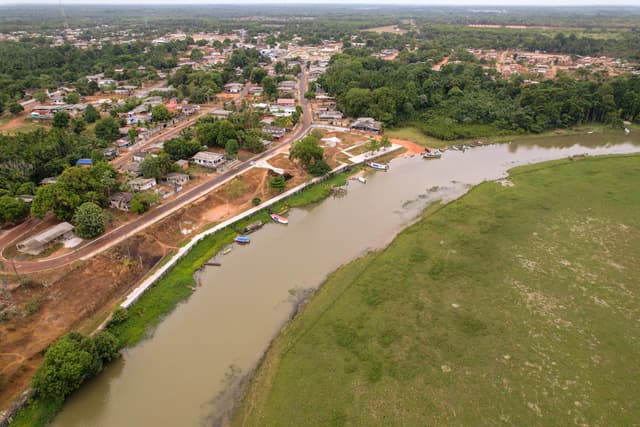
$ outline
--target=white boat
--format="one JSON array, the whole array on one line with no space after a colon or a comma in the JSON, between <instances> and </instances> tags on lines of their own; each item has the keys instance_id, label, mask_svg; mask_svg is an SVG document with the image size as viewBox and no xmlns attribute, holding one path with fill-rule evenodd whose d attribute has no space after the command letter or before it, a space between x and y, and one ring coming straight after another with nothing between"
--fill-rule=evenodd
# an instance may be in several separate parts
<instances>
[{"instance_id":1,"label":"white boat","mask_svg":"<svg viewBox=\"0 0 640 427\"><path fill-rule=\"evenodd\" d=\"M359 176L358 175L357 180L360 182L364 184L368 183L367 182L367 179L365 177Z\"/></svg>"},{"instance_id":2,"label":"white boat","mask_svg":"<svg viewBox=\"0 0 640 427\"><path fill-rule=\"evenodd\" d=\"M273 221L283 224L288 224L288 220L287 218L282 216L275 213L271 213L270 216Z\"/></svg>"},{"instance_id":3,"label":"white boat","mask_svg":"<svg viewBox=\"0 0 640 427\"><path fill-rule=\"evenodd\" d=\"M631 131L627 128L624 128L624 130L625 134L629 134L630 132Z\"/></svg>"},{"instance_id":4,"label":"white boat","mask_svg":"<svg viewBox=\"0 0 640 427\"><path fill-rule=\"evenodd\" d=\"M389 167L388 165L374 162L371 162L367 163L367 165L375 169L387 170Z\"/></svg>"},{"instance_id":5,"label":"white boat","mask_svg":"<svg viewBox=\"0 0 640 427\"><path fill-rule=\"evenodd\" d=\"M427 149L424 150L426 151L422 154L423 158L428 159L438 159L442 157L442 152L439 150L430 151Z\"/></svg>"}]
</instances>

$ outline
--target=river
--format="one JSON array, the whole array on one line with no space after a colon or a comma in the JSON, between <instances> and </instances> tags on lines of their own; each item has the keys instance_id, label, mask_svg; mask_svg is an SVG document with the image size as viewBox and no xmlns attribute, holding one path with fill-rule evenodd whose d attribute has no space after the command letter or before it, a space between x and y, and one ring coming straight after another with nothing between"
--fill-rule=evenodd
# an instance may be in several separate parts
<instances>
[{"instance_id":1,"label":"river","mask_svg":"<svg viewBox=\"0 0 640 427\"><path fill-rule=\"evenodd\" d=\"M473 148L465 152L447 151L440 160L424 160L418 157L394 159L388 172L368 171L366 185L351 180L345 197L332 198L311 207L291 210L288 225L270 224L254 234L250 245L235 248L227 255L218 257L222 267L206 267L200 276L201 284L189 300L177 307L155 330L152 336L134 347L123 351L123 357L113 363L69 398L53 425L57 427L196 426L217 424L220 414L229 408L238 389L238 380L250 372L291 313L304 290L316 288L332 271L369 250L384 247L400 230L417 217L427 204L439 199L447 201L460 196L469 188L485 180L499 179L513 166L561 158L574 154L587 153L591 155L640 151L640 136L604 135L597 134L533 140Z\"/></svg>"}]
</instances>

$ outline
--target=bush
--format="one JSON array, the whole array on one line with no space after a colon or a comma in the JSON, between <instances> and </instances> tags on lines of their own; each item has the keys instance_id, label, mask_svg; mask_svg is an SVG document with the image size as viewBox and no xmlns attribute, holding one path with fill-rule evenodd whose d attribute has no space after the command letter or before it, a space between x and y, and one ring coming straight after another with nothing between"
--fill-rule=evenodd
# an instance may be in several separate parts
<instances>
[{"instance_id":1,"label":"bush","mask_svg":"<svg viewBox=\"0 0 640 427\"><path fill-rule=\"evenodd\" d=\"M74 222L76 226L76 233L79 237L91 239L100 235L105 232L105 220L102 209L101 207L91 202L86 202L78 207L74 216Z\"/></svg>"},{"instance_id":2,"label":"bush","mask_svg":"<svg viewBox=\"0 0 640 427\"><path fill-rule=\"evenodd\" d=\"M119 343L116 337L108 331L102 331L93 338L74 332L66 334L51 345L45 355L45 359L33 378L32 386L38 397L45 399L59 400L63 399L76 389L87 379L98 373L102 368L104 362L111 360L118 355Z\"/></svg>"},{"instance_id":3,"label":"bush","mask_svg":"<svg viewBox=\"0 0 640 427\"><path fill-rule=\"evenodd\" d=\"M271 178L269 181L269 187L274 190L281 192L286 188L286 181L283 176L278 176Z\"/></svg>"},{"instance_id":4,"label":"bush","mask_svg":"<svg viewBox=\"0 0 640 427\"><path fill-rule=\"evenodd\" d=\"M316 160L309 168L309 173L315 176L322 176L328 173L331 169L329 165L323 160L322 159L320 160Z\"/></svg>"},{"instance_id":5,"label":"bush","mask_svg":"<svg viewBox=\"0 0 640 427\"><path fill-rule=\"evenodd\" d=\"M24 312L25 316L30 316L37 313L40 309L42 305L42 297L40 296L34 296L25 304L24 308Z\"/></svg>"},{"instance_id":6,"label":"bush","mask_svg":"<svg viewBox=\"0 0 640 427\"><path fill-rule=\"evenodd\" d=\"M261 201L262 200L258 197L256 197L252 199L252 204L253 206L257 206L260 205Z\"/></svg>"},{"instance_id":7,"label":"bush","mask_svg":"<svg viewBox=\"0 0 640 427\"><path fill-rule=\"evenodd\" d=\"M120 307L119 307L113 312L112 316L107 325L107 329L108 328L122 323L128 319L128 310L124 308Z\"/></svg>"},{"instance_id":8,"label":"bush","mask_svg":"<svg viewBox=\"0 0 640 427\"><path fill-rule=\"evenodd\" d=\"M79 387L86 379L99 371L101 367L100 362L96 355L95 346L91 339L77 333L73 332L64 336L52 344L47 351L43 363L37 371L33 379L33 388L38 395L44 398L63 398Z\"/></svg>"}]
</instances>

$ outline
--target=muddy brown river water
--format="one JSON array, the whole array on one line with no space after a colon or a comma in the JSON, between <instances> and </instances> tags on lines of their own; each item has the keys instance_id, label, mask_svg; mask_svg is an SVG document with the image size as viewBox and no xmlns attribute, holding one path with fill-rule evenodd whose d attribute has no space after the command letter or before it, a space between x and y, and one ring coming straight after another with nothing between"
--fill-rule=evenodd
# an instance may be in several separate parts
<instances>
[{"instance_id":1,"label":"muddy brown river water","mask_svg":"<svg viewBox=\"0 0 640 427\"><path fill-rule=\"evenodd\" d=\"M473 148L465 152L447 151L440 160L425 160L419 157L394 159L388 172L367 172L368 183L350 182L346 196L329 199L309 208L295 209L290 212L288 225L270 224L253 234L251 245L235 248L228 255L216 257L222 267L206 267L200 276L201 285L188 301L180 305L156 328L151 337L123 352L123 357L108 366L102 373L71 396L53 423L55 427L209 426L218 424L220 416L229 409L239 388L239 380L253 369L271 340L291 315L293 307L306 290L317 288L328 274L368 250L384 247L401 230L419 215L426 205L438 199L447 201L456 198L478 183L503 177L507 170L515 166L565 157L574 154L608 154L640 151L640 135L589 135L562 137Z\"/></svg>"}]
</instances>

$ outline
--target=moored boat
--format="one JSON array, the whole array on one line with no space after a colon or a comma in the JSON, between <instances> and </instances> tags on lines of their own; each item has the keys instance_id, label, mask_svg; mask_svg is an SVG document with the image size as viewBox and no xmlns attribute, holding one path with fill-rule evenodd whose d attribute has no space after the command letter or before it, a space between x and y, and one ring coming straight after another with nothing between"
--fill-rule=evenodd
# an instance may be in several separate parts
<instances>
[{"instance_id":1,"label":"moored boat","mask_svg":"<svg viewBox=\"0 0 640 427\"><path fill-rule=\"evenodd\" d=\"M273 221L283 224L288 224L288 220L287 218L282 216L275 213L271 213L270 216Z\"/></svg>"},{"instance_id":2,"label":"moored boat","mask_svg":"<svg viewBox=\"0 0 640 427\"><path fill-rule=\"evenodd\" d=\"M428 159L438 159L442 157L442 152L439 150L434 150L432 151L428 149L425 149L425 152L422 154L423 158Z\"/></svg>"},{"instance_id":3,"label":"moored boat","mask_svg":"<svg viewBox=\"0 0 640 427\"><path fill-rule=\"evenodd\" d=\"M262 221L256 221L256 222L249 224L244 230L245 233L250 233L259 229L264 225Z\"/></svg>"},{"instance_id":4,"label":"moored boat","mask_svg":"<svg viewBox=\"0 0 640 427\"><path fill-rule=\"evenodd\" d=\"M364 184L368 183L367 182L367 179L365 177L359 176L358 175L357 180L360 182Z\"/></svg>"},{"instance_id":5,"label":"moored boat","mask_svg":"<svg viewBox=\"0 0 640 427\"><path fill-rule=\"evenodd\" d=\"M250 243L250 239L248 236L244 236L240 235L241 236L238 236L233 240L237 243L242 244L246 244Z\"/></svg>"},{"instance_id":6,"label":"moored boat","mask_svg":"<svg viewBox=\"0 0 640 427\"><path fill-rule=\"evenodd\" d=\"M386 170L390 167L388 165L374 162L370 162L366 164L371 167L377 169Z\"/></svg>"}]
</instances>

